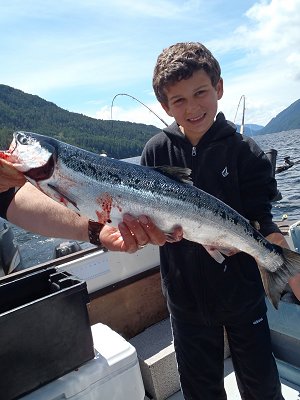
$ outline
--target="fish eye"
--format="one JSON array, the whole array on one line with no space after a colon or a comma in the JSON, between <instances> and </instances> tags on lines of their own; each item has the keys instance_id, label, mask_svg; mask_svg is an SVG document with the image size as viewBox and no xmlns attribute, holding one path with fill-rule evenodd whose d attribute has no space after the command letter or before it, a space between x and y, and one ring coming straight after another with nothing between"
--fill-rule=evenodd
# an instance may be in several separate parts
<instances>
[{"instance_id":1,"label":"fish eye","mask_svg":"<svg viewBox=\"0 0 300 400\"><path fill-rule=\"evenodd\" d=\"M28 137L23 133L18 133L16 138L19 143L23 145L27 145L29 141L28 142Z\"/></svg>"}]
</instances>

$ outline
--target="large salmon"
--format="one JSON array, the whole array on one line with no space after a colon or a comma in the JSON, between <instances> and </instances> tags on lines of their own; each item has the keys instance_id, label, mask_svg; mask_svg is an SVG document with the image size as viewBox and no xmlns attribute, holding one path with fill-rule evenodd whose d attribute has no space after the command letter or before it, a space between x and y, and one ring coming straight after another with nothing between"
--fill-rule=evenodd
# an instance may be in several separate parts
<instances>
[{"instance_id":1,"label":"large salmon","mask_svg":"<svg viewBox=\"0 0 300 400\"><path fill-rule=\"evenodd\" d=\"M230 249L234 248L247 253L254 257L260 270L266 293L276 308L283 290L289 278L300 272L300 254L270 243L242 216L221 201L209 194L191 185L188 181L188 171L180 168L149 168L98 155L67 144L52 138L28 132L15 132L9 150L0 154L1 158L6 158L38 188L54 199L63 203L77 212L102 223L115 222L121 219L124 212L137 216L144 214L150 216L157 225L165 232L171 232L175 226L182 225L184 238L209 247Z\"/></svg>"}]
</instances>

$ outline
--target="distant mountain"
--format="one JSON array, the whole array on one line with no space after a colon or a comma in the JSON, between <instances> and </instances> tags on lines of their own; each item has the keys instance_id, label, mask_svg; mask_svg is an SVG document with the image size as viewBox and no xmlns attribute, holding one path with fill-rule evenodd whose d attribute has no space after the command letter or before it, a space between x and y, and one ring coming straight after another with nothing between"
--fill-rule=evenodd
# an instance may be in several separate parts
<instances>
[{"instance_id":1,"label":"distant mountain","mask_svg":"<svg viewBox=\"0 0 300 400\"><path fill-rule=\"evenodd\" d=\"M245 127L251 130L252 131L257 131L263 128L263 126L262 125L252 124L245 124Z\"/></svg>"},{"instance_id":2,"label":"distant mountain","mask_svg":"<svg viewBox=\"0 0 300 400\"><path fill-rule=\"evenodd\" d=\"M246 134L248 136L252 136L257 135L257 134L263 127L263 126L255 124L245 124L244 130L244 134ZM239 132L240 130L240 125L236 125L238 130Z\"/></svg>"},{"instance_id":3,"label":"distant mountain","mask_svg":"<svg viewBox=\"0 0 300 400\"><path fill-rule=\"evenodd\" d=\"M47 135L88 150L98 153L106 152L110 157L119 158L123 158L132 157L140 155L145 144L153 135L157 133L160 129L154 126L150 125L119 121L110 121L100 120L88 117L81 114L70 112L59 107L53 103L45 100L35 95L27 94L17 89L4 85L0 85L0 148L5 149L11 141L12 137L12 132L16 130L25 130Z\"/></svg>"},{"instance_id":4,"label":"distant mountain","mask_svg":"<svg viewBox=\"0 0 300 400\"><path fill-rule=\"evenodd\" d=\"M291 130L296 129L300 129L300 99L299 99L293 103L288 107L281 112L274 118L262 129L256 132L259 135L278 132Z\"/></svg>"}]
</instances>

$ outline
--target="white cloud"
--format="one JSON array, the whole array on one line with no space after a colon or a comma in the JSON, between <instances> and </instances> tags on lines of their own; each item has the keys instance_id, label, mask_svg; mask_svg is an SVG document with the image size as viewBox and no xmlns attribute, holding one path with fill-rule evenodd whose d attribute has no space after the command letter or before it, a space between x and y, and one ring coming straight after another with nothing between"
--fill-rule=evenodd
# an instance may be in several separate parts
<instances>
[{"instance_id":1,"label":"white cloud","mask_svg":"<svg viewBox=\"0 0 300 400\"><path fill-rule=\"evenodd\" d=\"M145 93L151 91L152 70L159 51L170 44L182 40L199 40L204 42L220 61L225 82L225 94L219 105L229 119L233 119L240 96L246 94L247 122L265 124L280 111L299 98L300 88L300 27L300 0L258 0L247 10L247 2L233 1L232 8L228 13L228 4L217 0L209 2L202 0L156 0L150 1L112 0L108 3L103 0L61 0L29 1L11 0L2 6L0 15L1 55L0 72L3 83L42 97L61 105L56 99L63 100L64 108L80 110L81 104L90 106L84 113L96 115L91 100L108 105L97 112L102 117L109 110L111 99L115 93L123 91L133 94L167 120L165 113ZM125 108L119 100L113 113L116 118L153 124L157 126L161 122L145 108L132 102ZM69 91L75 96L65 95Z\"/></svg>"},{"instance_id":2,"label":"white cloud","mask_svg":"<svg viewBox=\"0 0 300 400\"><path fill-rule=\"evenodd\" d=\"M230 59L230 53L233 57L233 73L231 73L230 63L225 64L225 95L220 104L232 114L233 108L229 106L233 98L232 93L238 98L238 93L246 95L247 103L247 117L249 121L263 125L267 123L281 111L300 97L300 75L299 71L300 59L300 0L274 0L258 2L246 12L248 19L247 23L237 27L232 36L228 37L224 42L212 42L223 59ZM229 92L231 97L226 97Z\"/></svg>"},{"instance_id":3,"label":"white cloud","mask_svg":"<svg viewBox=\"0 0 300 400\"><path fill-rule=\"evenodd\" d=\"M256 47L262 54L267 55L280 54L283 50L284 54L289 49L298 49L300 52L300 36L299 32L300 10L300 0L272 0L269 4L263 3L257 3L247 12L247 16L256 23L254 31L247 27L244 32L244 37L249 39L248 43L251 43L251 46Z\"/></svg>"}]
</instances>

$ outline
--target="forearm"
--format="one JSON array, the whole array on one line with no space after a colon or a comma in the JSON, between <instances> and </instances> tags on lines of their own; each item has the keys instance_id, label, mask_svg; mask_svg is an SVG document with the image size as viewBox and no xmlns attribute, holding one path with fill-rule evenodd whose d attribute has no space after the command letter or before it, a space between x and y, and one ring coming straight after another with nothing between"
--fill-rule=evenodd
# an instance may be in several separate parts
<instances>
[{"instance_id":1,"label":"forearm","mask_svg":"<svg viewBox=\"0 0 300 400\"><path fill-rule=\"evenodd\" d=\"M70 239L89 242L88 227L88 218L79 216L74 212L54 201L45 195L29 183L26 183L15 195L8 208L7 213L7 219L11 222L26 230L46 236ZM124 216L124 220L119 224L119 228L108 225L104 226L100 233L100 241L104 247L111 251L120 251L132 253L136 251L142 246L149 243L156 245L163 245L166 241L165 233L158 228L148 217L144 216L138 218L131 216ZM182 230L178 228L174 230L174 241L182 239Z\"/></svg>"},{"instance_id":2,"label":"forearm","mask_svg":"<svg viewBox=\"0 0 300 400\"><path fill-rule=\"evenodd\" d=\"M45 236L77 240L82 241L89 241L88 234L88 218L80 216L45 195L29 183L26 183L15 195L8 208L7 213L7 217L9 221L28 231Z\"/></svg>"}]
</instances>

